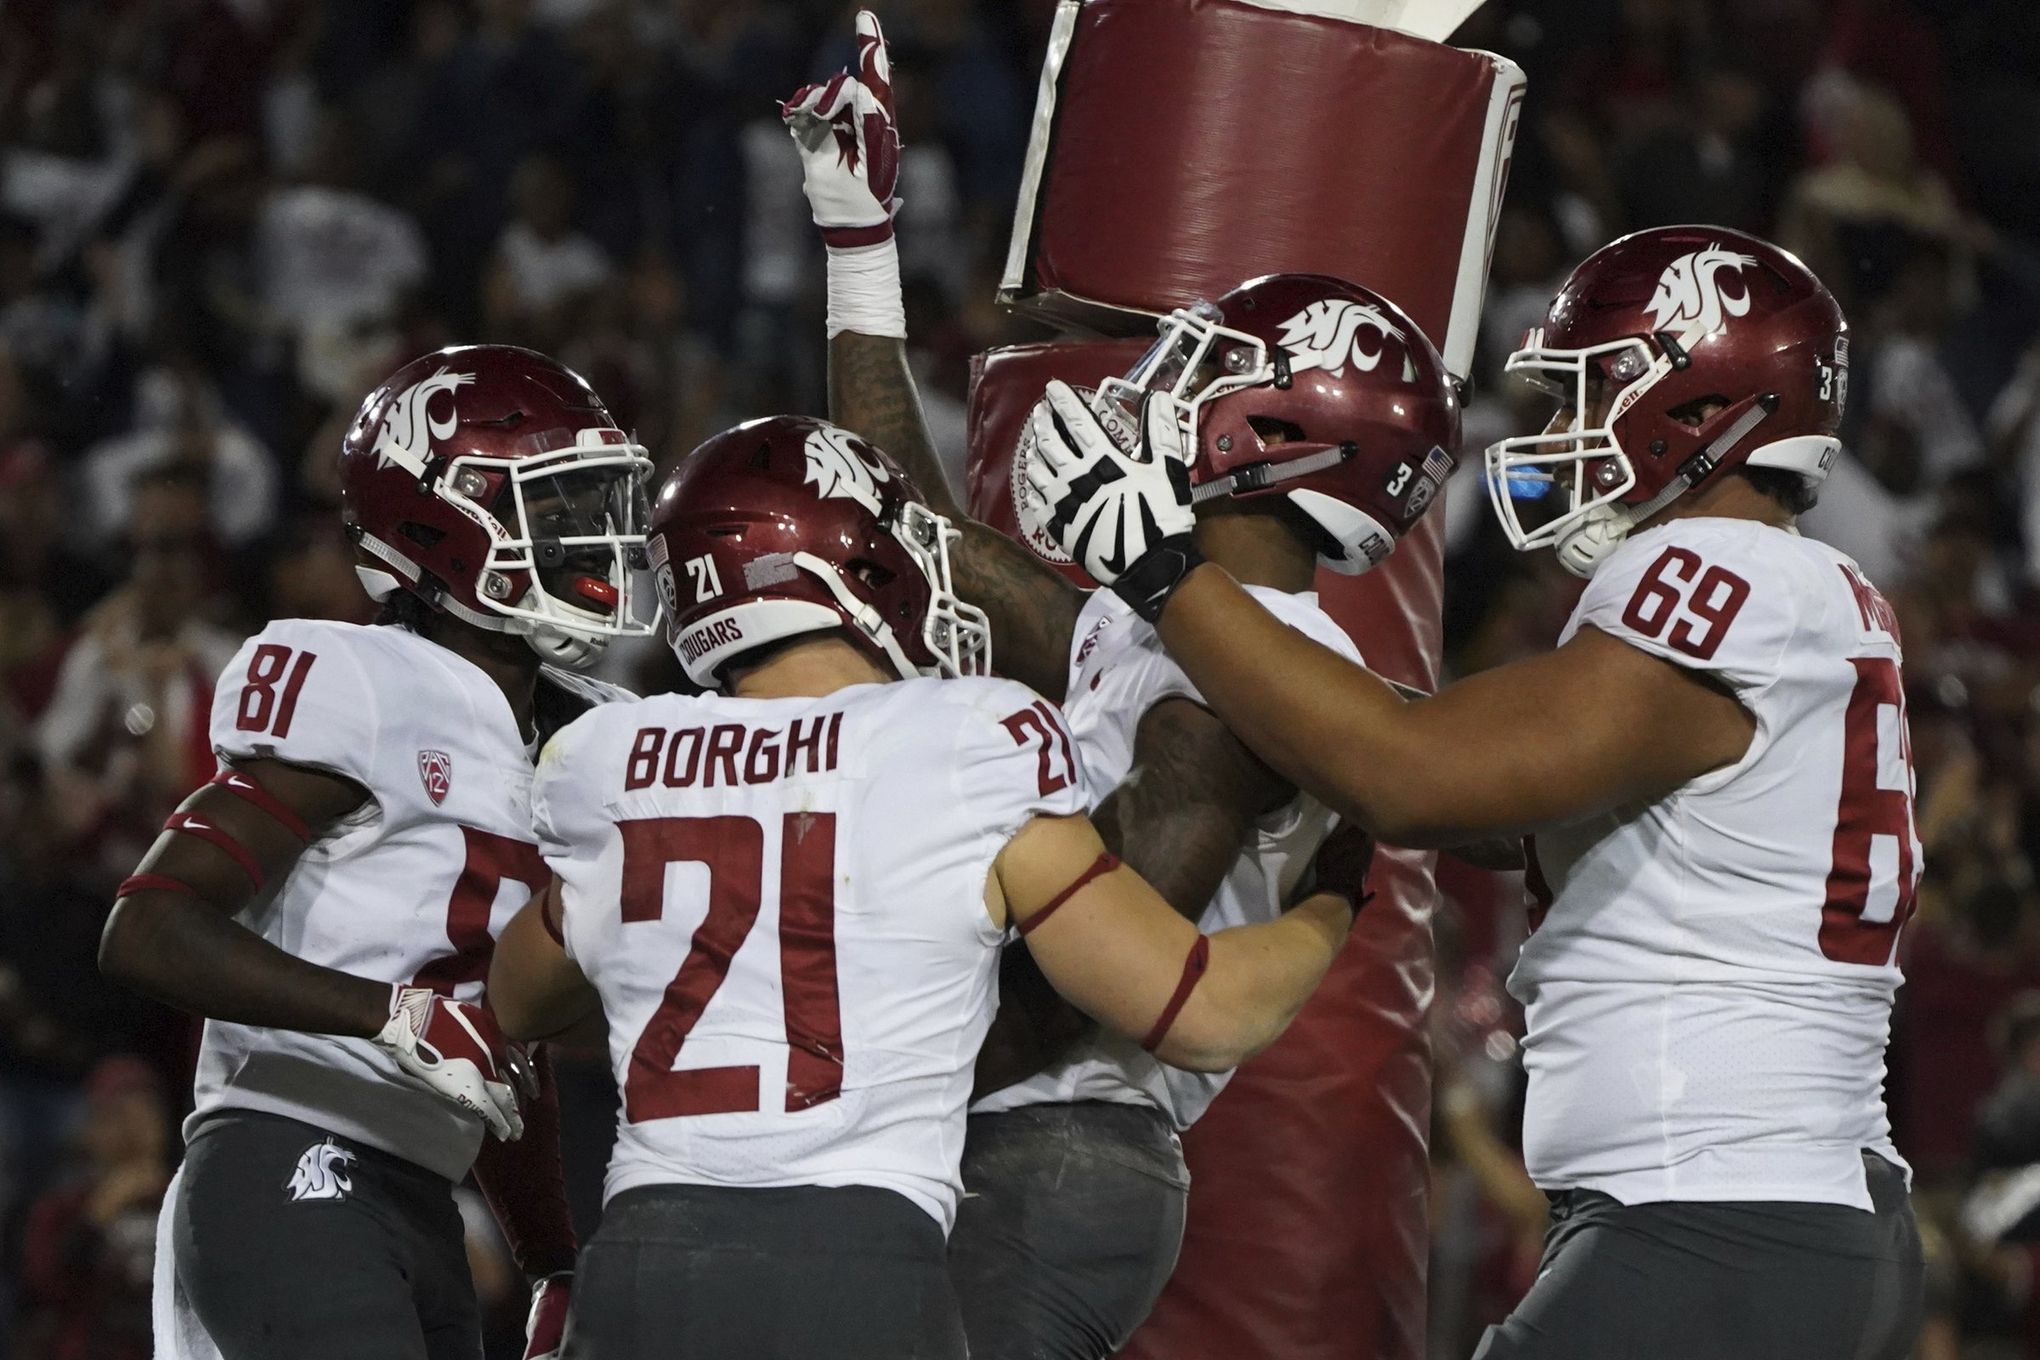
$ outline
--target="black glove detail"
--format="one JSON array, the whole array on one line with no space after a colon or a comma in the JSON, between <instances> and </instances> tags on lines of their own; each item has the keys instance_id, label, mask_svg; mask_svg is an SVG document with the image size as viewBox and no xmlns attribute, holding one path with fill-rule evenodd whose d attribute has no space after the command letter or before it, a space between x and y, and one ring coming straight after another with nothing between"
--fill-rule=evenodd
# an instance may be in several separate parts
<instances>
[{"instance_id":1,"label":"black glove detail","mask_svg":"<svg viewBox=\"0 0 2040 1360\"><path fill-rule=\"evenodd\" d=\"M1181 534L1162 540L1120 574L1111 587L1140 617L1152 624L1158 621L1171 594L1187 575L1205 560L1189 534Z\"/></svg>"}]
</instances>

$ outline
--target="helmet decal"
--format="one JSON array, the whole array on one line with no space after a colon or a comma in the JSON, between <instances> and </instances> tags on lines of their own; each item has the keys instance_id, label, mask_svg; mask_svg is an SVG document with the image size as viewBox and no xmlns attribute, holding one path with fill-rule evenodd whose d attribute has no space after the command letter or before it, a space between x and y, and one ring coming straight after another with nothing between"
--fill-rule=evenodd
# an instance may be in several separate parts
<instances>
[{"instance_id":1,"label":"helmet decal","mask_svg":"<svg viewBox=\"0 0 2040 1360\"><path fill-rule=\"evenodd\" d=\"M884 468L867 461L854 450L850 442L856 437L832 425L821 424L807 435L803 445L807 466L804 482L815 485L819 496L826 498L840 497L854 500L874 514L882 514L883 507L878 488L879 483L891 480L891 474Z\"/></svg>"},{"instance_id":2,"label":"helmet decal","mask_svg":"<svg viewBox=\"0 0 2040 1360\"><path fill-rule=\"evenodd\" d=\"M1316 358L1316 366L1341 377L1349 360L1360 372L1372 372L1382 359L1382 347L1366 348L1359 342L1362 327L1370 328L1384 338L1403 340L1402 332L1376 308L1368 304L1340 298L1326 298L1315 301L1284 322L1276 343L1287 350Z\"/></svg>"},{"instance_id":3,"label":"helmet decal","mask_svg":"<svg viewBox=\"0 0 2040 1360\"><path fill-rule=\"evenodd\" d=\"M430 408L433 399L442 392L449 393L476 380L474 373L455 374L443 368L401 392L391 403L372 447L379 467L386 468L393 463L415 474L423 474L433 440L449 438L457 427L457 416L451 409L443 420L433 418Z\"/></svg>"},{"instance_id":4,"label":"helmet decal","mask_svg":"<svg viewBox=\"0 0 2040 1360\"><path fill-rule=\"evenodd\" d=\"M1747 282L1738 297L1726 292L1719 272L1733 265L1737 273L1758 263L1754 257L1726 250L1713 243L1701 250L1681 256L1666 266L1645 309L1651 314L1654 330L1696 328L1709 334L1722 328L1727 316L1741 317L1749 312L1751 301Z\"/></svg>"}]
</instances>

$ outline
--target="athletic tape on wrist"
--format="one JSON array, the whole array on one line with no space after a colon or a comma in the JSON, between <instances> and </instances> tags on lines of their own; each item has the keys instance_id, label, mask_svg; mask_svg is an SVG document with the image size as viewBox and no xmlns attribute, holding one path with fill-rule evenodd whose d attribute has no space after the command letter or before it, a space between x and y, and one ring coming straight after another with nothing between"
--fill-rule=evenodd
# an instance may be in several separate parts
<instances>
[{"instance_id":1,"label":"athletic tape on wrist","mask_svg":"<svg viewBox=\"0 0 2040 1360\"><path fill-rule=\"evenodd\" d=\"M1208 967L1209 955L1209 938L1201 933L1186 957L1183 971L1176 988L1155 1024L1141 1042L1142 1049L1152 1052L1164 1040L1190 995Z\"/></svg>"},{"instance_id":2,"label":"athletic tape on wrist","mask_svg":"<svg viewBox=\"0 0 2040 1360\"><path fill-rule=\"evenodd\" d=\"M906 327L898 254L888 222L883 241L854 248L832 246L828 251L828 308L827 333L830 339L845 331L904 340Z\"/></svg>"},{"instance_id":3,"label":"athletic tape on wrist","mask_svg":"<svg viewBox=\"0 0 2040 1360\"><path fill-rule=\"evenodd\" d=\"M1169 598L1190 572L1205 561L1187 533L1164 539L1148 551L1112 583L1112 589L1143 619L1151 624L1158 622Z\"/></svg>"},{"instance_id":4,"label":"athletic tape on wrist","mask_svg":"<svg viewBox=\"0 0 2040 1360\"><path fill-rule=\"evenodd\" d=\"M1024 937L1040 925L1085 886L1095 879L1119 867L1120 861L1111 851L1101 853L1088 868L1039 910L1017 926L1018 933Z\"/></svg>"}]
</instances>

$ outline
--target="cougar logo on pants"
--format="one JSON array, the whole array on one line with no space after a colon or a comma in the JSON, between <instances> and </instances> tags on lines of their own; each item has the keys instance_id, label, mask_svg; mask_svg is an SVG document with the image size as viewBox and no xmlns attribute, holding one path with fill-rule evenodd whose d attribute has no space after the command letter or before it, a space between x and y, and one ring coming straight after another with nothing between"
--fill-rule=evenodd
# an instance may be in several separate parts
<instances>
[{"instance_id":1,"label":"cougar logo on pants","mask_svg":"<svg viewBox=\"0 0 2040 1360\"><path fill-rule=\"evenodd\" d=\"M356 1154L328 1137L306 1149L299 1159L287 1187L292 1201L317 1200L345 1200L353 1189L346 1168L356 1161Z\"/></svg>"}]
</instances>

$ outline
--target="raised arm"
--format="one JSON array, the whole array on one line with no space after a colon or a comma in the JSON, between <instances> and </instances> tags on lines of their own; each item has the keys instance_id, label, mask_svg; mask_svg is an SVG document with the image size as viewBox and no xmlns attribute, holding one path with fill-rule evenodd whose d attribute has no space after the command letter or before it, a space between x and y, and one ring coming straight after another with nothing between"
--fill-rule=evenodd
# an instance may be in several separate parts
<instances>
[{"instance_id":1,"label":"raised arm","mask_svg":"<svg viewBox=\"0 0 2040 1360\"><path fill-rule=\"evenodd\" d=\"M968 519L946 482L906 359L904 310L892 222L899 151L893 116L889 56L877 19L867 10L857 14L859 71L803 90L781 107L802 158L805 191L829 252L830 419L876 444L904 466L935 508L963 534L951 560L957 591L988 614L994 631L993 659L999 670L1054 699L1064 693L1068 655L1083 594L1024 548L988 526Z\"/></svg>"},{"instance_id":2,"label":"raised arm","mask_svg":"<svg viewBox=\"0 0 2040 1360\"><path fill-rule=\"evenodd\" d=\"M937 509L962 533L951 560L958 594L986 611L994 632L993 659L997 670L1058 701L1065 697L1069 654L1085 594L1019 543L986 524L970 518L949 489L926 426L901 339L844 331L830 339L830 419L860 434L899 460Z\"/></svg>"}]
</instances>

